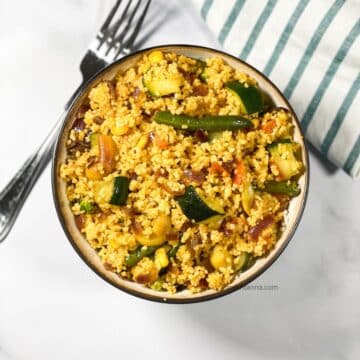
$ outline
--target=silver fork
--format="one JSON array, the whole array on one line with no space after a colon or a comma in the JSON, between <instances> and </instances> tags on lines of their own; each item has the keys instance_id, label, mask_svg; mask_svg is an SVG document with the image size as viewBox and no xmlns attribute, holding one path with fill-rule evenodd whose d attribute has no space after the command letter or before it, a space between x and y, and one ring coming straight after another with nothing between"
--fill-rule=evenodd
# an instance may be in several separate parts
<instances>
[{"instance_id":1,"label":"silver fork","mask_svg":"<svg viewBox=\"0 0 360 360\"><path fill-rule=\"evenodd\" d=\"M122 7L122 11L119 10L122 0L117 0L95 38L90 44L87 51L80 64L83 81L66 104L54 127L40 146L26 161L6 186L0 193L0 243L6 238L15 222L17 217L33 187L51 159L51 155L55 140L67 110L76 96L83 87L87 80L100 70L112 62L121 57L129 54L132 50L137 36L140 30L150 4L151 0L142 1L138 0L135 5L131 7L133 0L129 0ZM115 15L119 12L122 14L115 20ZM137 14L136 24L133 22Z\"/></svg>"}]
</instances>

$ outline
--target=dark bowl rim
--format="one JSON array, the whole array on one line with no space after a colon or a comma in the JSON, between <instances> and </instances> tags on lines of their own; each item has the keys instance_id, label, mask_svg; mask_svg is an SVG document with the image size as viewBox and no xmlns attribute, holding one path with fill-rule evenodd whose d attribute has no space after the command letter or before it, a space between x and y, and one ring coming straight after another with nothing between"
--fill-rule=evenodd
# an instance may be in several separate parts
<instances>
[{"instance_id":1,"label":"dark bowl rim","mask_svg":"<svg viewBox=\"0 0 360 360\"><path fill-rule=\"evenodd\" d=\"M276 85L265 75L253 66L244 61L239 58L221 50L203 46L187 44L167 44L163 45L158 45L139 50L123 57L108 65L96 73L79 88L70 105L66 110L66 114L63 118L63 122L57 136L53 150L52 159L51 177L53 198L57 215L63 230L68 240L79 256L85 263L92 270L103 280L118 289L126 293L137 297L143 299L159 303L178 304L184 304L197 303L217 299L234 292L244 287L264 273L279 257L283 252L293 237L303 215L308 196L310 167L308 147L297 116L294 110L287 99ZM256 271L253 275L243 282L220 291L194 298L169 299L165 297L155 296L124 287L114 282L102 274L86 257L73 240L61 211L60 202L57 195L56 186L57 169L55 163L57 165L59 145L65 127L67 123L68 115L72 110L78 98L88 89L88 85L96 78L107 72L121 62L133 56L148 52L155 49L167 47L197 48L197 49L210 51L230 57L253 70L260 77L270 84L278 93L288 108L292 113L301 135L306 159L305 182L303 198L295 220L287 237L273 258Z\"/></svg>"}]
</instances>

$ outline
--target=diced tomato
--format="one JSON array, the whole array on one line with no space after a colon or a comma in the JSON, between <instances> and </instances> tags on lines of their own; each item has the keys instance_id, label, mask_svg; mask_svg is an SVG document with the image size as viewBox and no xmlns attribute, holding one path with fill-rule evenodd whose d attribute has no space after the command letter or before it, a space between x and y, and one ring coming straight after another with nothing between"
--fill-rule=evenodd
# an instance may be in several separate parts
<instances>
[{"instance_id":1,"label":"diced tomato","mask_svg":"<svg viewBox=\"0 0 360 360\"><path fill-rule=\"evenodd\" d=\"M269 120L269 121L261 125L261 129L265 131L267 133L271 133L274 129L276 126L276 121L274 120Z\"/></svg>"},{"instance_id":2,"label":"diced tomato","mask_svg":"<svg viewBox=\"0 0 360 360\"><path fill-rule=\"evenodd\" d=\"M165 148L166 150L169 145L169 144L166 139L161 138L159 135L155 134L150 134L150 138L153 142L158 148L164 150Z\"/></svg>"},{"instance_id":3,"label":"diced tomato","mask_svg":"<svg viewBox=\"0 0 360 360\"><path fill-rule=\"evenodd\" d=\"M168 146L168 142L166 141L167 140L159 139L156 143L159 148L162 149L166 149Z\"/></svg>"},{"instance_id":4,"label":"diced tomato","mask_svg":"<svg viewBox=\"0 0 360 360\"><path fill-rule=\"evenodd\" d=\"M99 170L97 166L97 164L93 164L85 169L85 173L86 177L90 180L100 180L102 179L102 175Z\"/></svg>"},{"instance_id":5,"label":"diced tomato","mask_svg":"<svg viewBox=\"0 0 360 360\"><path fill-rule=\"evenodd\" d=\"M219 163L217 162L212 162L209 171L210 173L219 175L224 176L229 175L228 171Z\"/></svg>"},{"instance_id":6,"label":"diced tomato","mask_svg":"<svg viewBox=\"0 0 360 360\"><path fill-rule=\"evenodd\" d=\"M244 163L240 160L239 162L238 160L236 167L233 178L233 182L238 185L242 184L244 180L245 176L246 170Z\"/></svg>"}]
</instances>

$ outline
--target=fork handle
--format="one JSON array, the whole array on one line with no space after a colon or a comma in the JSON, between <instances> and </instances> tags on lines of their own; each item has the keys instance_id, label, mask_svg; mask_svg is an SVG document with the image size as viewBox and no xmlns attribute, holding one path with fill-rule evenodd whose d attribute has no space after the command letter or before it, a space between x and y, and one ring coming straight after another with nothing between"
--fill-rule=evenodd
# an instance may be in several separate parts
<instances>
[{"instance_id":1,"label":"fork handle","mask_svg":"<svg viewBox=\"0 0 360 360\"><path fill-rule=\"evenodd\" d=\"M51 159L51 156L54 144L63 119L66 113L64 110L58 118L56 124L52 129L44 141L40 146L26 161L6 186L0 193L0 243L6 238L15 222L17 217L33 187Z\"/></svg>"}]
</instances>

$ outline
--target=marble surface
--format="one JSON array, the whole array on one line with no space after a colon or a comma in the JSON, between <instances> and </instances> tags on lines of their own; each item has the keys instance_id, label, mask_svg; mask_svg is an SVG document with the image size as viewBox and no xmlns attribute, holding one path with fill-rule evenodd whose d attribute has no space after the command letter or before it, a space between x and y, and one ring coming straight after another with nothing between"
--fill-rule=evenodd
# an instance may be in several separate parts
<instances>
[{"instance_id":1,"label":"marble surface","mask_svg":"<svg viewBox=\"0 0 360 360\"><path fill-rule=\"evenodd\" d=\"M202 304L177 306L152 303L129 296L105 283L83 263L65 238L55 213L51 193L49 167L29 198L11 234L0 247L0 360L17 359L98 359L115 358L182 359L186 358L227 359L358 359L360 355L359 333L360 329L360 185L342 172L325 166L311 153L311 176L309 197L304 217L294 238L279 260L264 274L255 281L255 285L277 285L277 290L243 290L223 298ZM2 71L0 91L1 106L0 187L4 185L20 164L44 137L65 101L80 79L77 63L112 1L65 0L61 1L0 1L0 64ZM145 25L142 46L170 43L188 43L220 47L187 1L154 0L151 12L152 20Z\"/></svg>"}]
</instances>

